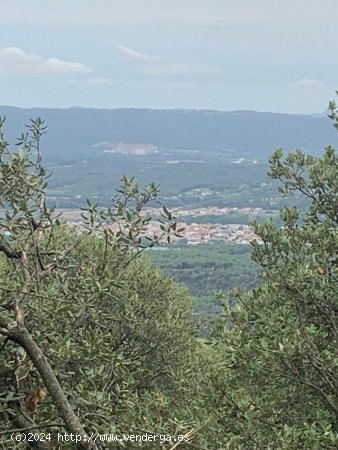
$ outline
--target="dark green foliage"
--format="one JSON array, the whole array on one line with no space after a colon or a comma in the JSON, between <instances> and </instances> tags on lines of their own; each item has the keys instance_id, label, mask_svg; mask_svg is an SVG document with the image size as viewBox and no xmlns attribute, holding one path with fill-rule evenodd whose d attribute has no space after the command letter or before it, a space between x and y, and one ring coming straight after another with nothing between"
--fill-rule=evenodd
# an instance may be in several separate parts
<instances>
[{"instance_id":1,"label":"dark green foliage","mask_svg":"<svg viewBox=\"0 0 338 450\"><path fill-rule=\"evenodd\" d=\"M110 201L112 189L118 187L122 173L126 173L137 178L140 183L147 184L153 181L160 184L162 195L168 197L182 195L174 199L166 199L166 203L187 206L255 206L280 208L275 187L266 177L268 155L276 148L281 146L287 150L297 147L316 152L335 140L334 131L325 117L249 112L186 111L118 110L97 110L81 108L72 108L67 110L47 109L24 110L19 108L0 107L0 114L9 117L6 126L8 139L13 142L30 116L42 115L49 125L49 131L45 138L44 163L53 174L47 192L52 204L62 207L80 207L84 198L97 196L101 205L107 205ZM142 155L104 153L103 148L91 146L105 141L112 142L155 144L159 147L159 152ZM200 187L212 191L212 195L202 196L191 196L191 190ZM237 164L231 161L245 159Z\"/></svg>"},{"instance_id":2,"label":"dark green foliage","mask_svg":"<svg viewBox=\"0 0 338 450\"><path fill-rule=\"evenodd\" d=\"M220 425L229 438L228 448L310 449L337 448L338 390L337 378L338 360L337 350L338 284L337 256L338 252L338 222L337 209L338 187L338 157L332 148L328 148L321 159L306 155L299 151L289 154L284 160L282 152L278 150L270 160L272 177L281 179L283 192L298 191L311 200L311 206L300 223L297 208L283 208L280 214L283 225L280 229L270 221L263 225L255 224L255 231L259 240L253 243L253 258L263 269L260 286L248 294L234 292L229 298L232 306L227 307L215 330L215 352L223 361L214 372L214 399L220 412Z\"/></svg>"},{"instance_id":3,"label":"dark green foliage","mask_svg":"<svg viewBox=\"0 0 338 450\"><path fill-rule=\"evenodd\" d=\"M203 315L212 316L219 313L221 309L220 303L215 296L217 292L221 290L226 291L237 286L241 286L246 289L252 288L257 284L256 267L250 258L250 247L246 245L231 244L223 242L212 242L204 244L200 244L193 246L173 246L152 250L150 254L152 261L177 281L187 286L194 297L195 310L198 314Z\"/></svg>"},{"instance_id":4,"label":"dark green foliage","mask_svg":"<svg viewBox=\"0 0 338 450\"><path fill-rule=\"evenodd\" d=\"M140 256L142 251L177 233L172 214L164 206L158 236L148 235L149 216L142 209L157 197L158 188L153 184L142 189L132 178L124 177L121 185L108 208L102 208L88 200L83 212L83 230L70 226L46 206L45 195L47 174L41 165L40 138L44 130L42 120L31 121L28 132L20 139L18 152L10 151L2 133L0 133L0 203L4 211L0 219L0 336L0 418L4 432L0 433L1 448L26 448L25 443L13 443L10 430L33 429L41 431L65 432L84 437L86 433L140 433L154 429L163 434L183 434L191 429L192 416L183 412L191 394L187 388L196 356L196 346L190 299L186 292ZM104 447L83 440L79 448L93 449ZM46 450L55 447L54 443L39 444Z\"/></svg>"},{"instance_id":5,"label":"dark green foliage","mask_svg":"<svg viewBox=\"0 0 338 450\"><path fill-rule=\"evenodd\" d=\"M270 215L276 220L278 220L277 213L261 215L256 215L238 214L232 213L234 214L220 215L209 215L189 216L184 218L185 223L189 224L194 223L199 223L203 224L206 223L227 225L228 224L235 224L248 225L252 220L256 220L260 223L264 223Z\"/></svg>"},{"instance_id":6,"label":"dark green foliage","mask_svg":"<svg viewBox=\"0 0 338 450\"><path fill-rule=\"evenodd\" d=\"M280 181L282 194L297 193L309 203L309 209L302 211L288 205L280 210L281 227L274 221L253 224L258 239L252 243L252 258L259 269L259 286L247 292L254 269L247 259L246 246L209 245L153 252L152 257L181 281L189 280L195 293L204 296L204 289L218 290L224 287L220 275L235 270L237 278L226 283L243 283L244 290L236 289L226 296L216 296L224 306L221 315L212 322L207 339L197 337L193 321L191 300L184 289L153 266L140 252L157 244L159 237L147 235L148 216L142 212L144 206L157 198L157 186L141 189L133 179L125 177L109 208L101 208L89 202L83 213L85 228L82 232L70 227L47 208L45 200L46 174L40 163L39 141L43 123L33 120L28 135L21 138L22 152L10 152L2 134L0 138L0 200L7 213L1 217L0 250L0 329L1 341L0 364L0 419L6 434L0 430L1 448L25 449L25 444L12 444L7 430L36 426L42 431L52 422L54 431L76 430L82 436L86 433L158 433L168 435L189 434L192 442L159 444L151 442L110 445L98 444L96 448L161 449L305 450L336 449L338 444L338 321L338 156L330 146L321 159L298 151L285 156L280 149L270 158L270 177ZM162 238L176 233L176 225L169 210L163 208ZM206 270L213 274L203 285L202 274ZM331 117L338 123L335 105L331 104ZM43 450L57 447L54 442L46 446ZM95 448L82 444L80 448Z\"/></svg>"}]
</instances>

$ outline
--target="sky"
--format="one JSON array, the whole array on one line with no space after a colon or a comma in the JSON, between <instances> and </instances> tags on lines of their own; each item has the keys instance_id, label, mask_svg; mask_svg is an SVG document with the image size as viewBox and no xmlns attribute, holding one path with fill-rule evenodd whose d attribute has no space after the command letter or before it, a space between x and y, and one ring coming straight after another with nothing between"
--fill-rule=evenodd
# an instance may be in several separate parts
<instances>
[{"instance_id":1,"label":"sky","mask_svg":"<svg viewBox=\"0 0 338 450\"><path fill-rule=\"evenodd\" d=\"M101 108L172 108L269 111L295 113L322 113L338 88L338 64L337 53L338 31L338 0L94 0L61 0L50 2L43 0L1 0L0 25L0 104L27 107L66 107L79 106Z\"/></svg>"}]
</instances>

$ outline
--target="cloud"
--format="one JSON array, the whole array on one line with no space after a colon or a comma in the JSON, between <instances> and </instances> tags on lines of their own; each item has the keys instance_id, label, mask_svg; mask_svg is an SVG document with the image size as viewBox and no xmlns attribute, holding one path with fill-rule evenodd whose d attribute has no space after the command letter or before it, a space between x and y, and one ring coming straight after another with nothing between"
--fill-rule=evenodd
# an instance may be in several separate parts
<instances>
[{"instance_id":1,"label":"cloud","mask_svg":"<svg viewBox=\"0 0 338 450\"><path fill-rule=\"evenodd\" d=\"M95 78L90 78L86 81L90 84L103 85L111 84L114 81L110 78L104 77L93 77Z\"/></svg>"},{"instance_id":2,"label":"cloud","mask_svg":"<svg viewBox=\"0 0 338 450\"><path fill-rule=\"evenodd\" d=\"M114 1L100 0L94 2L79 0L68 1L61 0L51 9L47 1L37 0L30 2L23 0L2 1L0 21L7 24L14 21L20 24L42 24L63 26L105 26L110 27L114 25L135 27L139 24L146 24L152 26L167 24L178 26L181 22L184 27L222 21L226 23L243 23L255 21L263 21L267 23L280 23L283 27L290 22L299 23L299 12L302 18L302 26L321 23L327 28L329 23L334 25L338 10L337 0L326 0L322 2L303 0L285 0L281 2L266 0L259 0L255 2L251 0L242 0L237 2L230 0L214 0L210 2L203 0L170 0L170 7L166 8L163 3L156 0L148 0L144 3L137 0Z\"/></svg>"},{"instance_id":3,"label":"cloud","mask_svg":"<svg viewBox=\"0 0 338 450\"><path fill-rule=\"evenodd\" d=\"M191 89L198 87L198 84L194 81L176 81L172 82L162 81L164 82L159 82L160 84L160 86L162 86L166 88Z\"/></svg>"},{"instance_id":4,"label":"cloud","mask_svg":"<svg viewBox=\"0 0 338 450\"><path fill-rule=\"evenodd\" d=\"M132 49L128 47L121 45L117 45L116 47L122 52L130 58L134 60L141 61L145 61L145 62L149 61L153 61L155 59L150 56L144 53L139 52Z\"/></svg>"},{"instance_id":5,"label":"cloud","mask_svg":"<svg viewBox=\"0 0 338 450\"><path fill-rule=\"evenodd\" d=\"M131 59L135 61L143 64L144 68L141 73L156 76L173 76L196 75L213 75L221 72L216 68L204 66L195 66L183 63L172 63L164 61L162 58L157 57L153 57L147 54L136 51L128 47L121 45L117 45L116 47Z\"/></svg>"},{"instance_id":6,"label":"cloud","mask_svg":"<svg viewBox=\"0 0 338 450\"><path fill-rule=\"evenodd\" d=\"M210 88L220 88L229 87L229 83L223 82L215 82L213 83L207 83L206 82L205 87Z\"/></svg>"},{"instance_id":7,"label":"cloud","mask_svg":"<svg viewBox=\"0 0 338 450\"><path fill-rule=\"evenodd\" d=\"M194 75L212 75L220 73L220 70L216 68L203 66L194 66L186 64L163 64L161 65L154 65L149 67L144 71L146 74L158 76L171 76Z\"/></svg>"},{"instance_id":8,"label":"cloud","mask_svg":"<svg viewBox=\"0 0 338 450\"><path fill-rule=\"evenodd\" d=\"M48 59L44 61L44 62L46 66L51 72L58 73L63 73L67 74L68 73L72 74L77 73L77 74L86 73L91 73L92 69L89 67L83 64L76 62L68 62L60 60L56 58L48 58Z\"/></svg>"},{"instance_id":9,"label":"cloud","mask_svg":"<svg viewBox=\"0 0 338 450\"><path fill-rule=\"evenodd\" d=\"M299 80L295 81L291 81L289 84L290 87L315 87L324 86L325 83L324 82L320 80L304 78L304 79Z\"/></svg>"},{"instance_id":10,"label":"cloud","mask_svg":"<svg viewBox=\"0 0 338 450\"><path fill-rule=\"evenodd\" d=\"M17 47L8 47L0 49L0 73L5 73L13 75L40 74L88 74L93 72L92 68L77 62L67 62L54 57L45 58L39 55L31 53L27 53L23 50Z\"/></svg>"}]
</instances>

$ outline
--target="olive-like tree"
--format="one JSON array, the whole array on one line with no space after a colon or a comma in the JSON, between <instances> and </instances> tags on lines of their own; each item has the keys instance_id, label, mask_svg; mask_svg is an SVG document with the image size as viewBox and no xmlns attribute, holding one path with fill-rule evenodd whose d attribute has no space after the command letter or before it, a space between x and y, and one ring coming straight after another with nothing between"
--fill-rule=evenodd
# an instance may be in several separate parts
<instances>
[{"instance_id":1,"label":"olive-like tree","mask_svg":"<svg viewBox=\"0 0 338 450\"><path fill-rule=\"evenodd\" d=\"M233 292L225 308L222 319L216 327L214 352L222 361L213 372L214 380L212 395L216 405L218 424L226 437L225 448L245 449L249 448L308 449L337 448L338 440L338 196L338 155L332 147L328 147L322 157L307 155L300 151L293 152L284 157L282 150L277 150L270 159L270 176L282 182L280 189L283 194L296 193L304 198L307 209L302 211L294 207L287 206L280 211L281 227L270 221L262 225L253 223L257 238L253 243L252 259L261 266L261 282L258 288L247 293ZM332 118L338 127L336 106L332 101L330 105Z\"/></svg>"},{"instance_id":2,"label":"olive-like tree","mask_svg":"<svg viewBox=\"0 0 338 450\"><path fill-rule=\"evenodd\" d=\"M8 439L8 432L38 430L46 432L46 440L28 442L32 447L46 450L57 445L45 430L67 431L79 437L78 448L96 449L100 445L88 437L92 432L103 432L116 426L121 431L119 420L129 407L130 412L133 408L132 400L146 389L156 391L158 395L170 386L178 385L178 371L185 370L192 331L190 318L189 299L186 294L147 263L137 263L137 256L144 250L177 233L176 224L170 212L164 207L156 236L148 231L150 218L143 208L158 197L158 188L153 184L142 189L134 180L124 177L110 207L102 208L89 202L83 210L83 229L73 228L47 204L46 193L48 174L42 164L40 141L46 129L41 119L32 120L26 133L19 139L18 150L13 151L5 140L3 118L0 123L0 275L0 419L4 425L0 434L0 443L6 448L15 444Z\"/></svg>"}]
</instances>

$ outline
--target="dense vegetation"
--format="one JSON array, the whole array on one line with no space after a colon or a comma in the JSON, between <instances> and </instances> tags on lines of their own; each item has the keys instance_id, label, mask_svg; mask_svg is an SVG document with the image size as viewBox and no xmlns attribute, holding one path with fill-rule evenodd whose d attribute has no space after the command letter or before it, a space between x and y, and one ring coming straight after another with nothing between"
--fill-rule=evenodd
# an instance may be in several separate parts
<instances>
[{"instance_id":1,"label":"dense vegetation","mask_svg":"<svg viewBox=\"0 0 338 450\"><path fill-rule=\"evenodd\" d=\"M248 225L253 219L260 223L264 223L268 218L273 217L278 221L278 217L276 213L268 213L259 215L247 214L229 213L231 214L217 215L208 215L188 216L184 218L185 223L189 224L194 223L206 223L227 225L228 224L235 224Z\"/></svg>"},{"instance_id":2,"label":"dense vegetation","mask_svg":"<svg viewBox=\"0 0 338 450\"><path fill-rule=\"evenodd\" d=\"M278 228L270 222L263 225L256 225L256 232L263 243L254 242L252 257L263 269L260 286L247 294L238 292L231 296L232 303L225 310L214 337L214 351L223 361L223 367L217 376L216 387L220 425L226 423L228 442L236 443L237 448L261 448L308 449L337 448L338 440L337 415L338 411L337 378L338 357L337 350L338 276L337 265L338 237L337 233L338 219L338 158L333 149L327 148L322 159L306 156L300 151L289 155L282 161L282 151L277 151L271 159L271 177L281 179L284 193L296 190L311 200L311 206L300 224L297 208L286 208L280 211L284 227ZM231 327L225 327L224 323L231 323Z\"/></svg>"},{"instance_id":3,"label":"dense vegetation","mask_svg":"<svg viewBox=\"0 0 338 450\"><path fill-rule=\"evenodd\" d=\"M41 163L40 142L43 123L39 120L31 123L29 134L21 137L19 152L10 151L2 133L0 141L0 204L8 212L1 217L0 264L1 283L0 336L0 418L2 426L0 442L3 449L100 448L140 448L176 450L211 449L273 449L316 450L337 448L338 442L338 319L338 156L330 146L321 158L297 151L286 156L278 149L270 159L270 176L280 182L282 194L297 192L309 201L310 206L302 216L296 207L284 207L280 212L281 227L272 221L254 224L257 240L252 243L252 258L260 269L259 285L249 291L237 289L218 297L223 304L223 311L212 323L205 338L197 338L190 298L185 291L140 255L144 246L153 247L164 237L178 232L168 209L163 209L162 236L146 236L149 217L141 213L144 206L157 198L156 186L141 189L133 180L125 178L110 207L102 209L89 202L83 213L86 223L85 232L72 229L45 206L46 173ZM91 433L186 435L186 440L106 443L87 439ZM12 441L11 436L28 430L51 431L50 440L25 442ZM80 438L77 444L56 442L56 431L72 433ZM338 128L336 105L331 103L332 118ZM119 223L119 231L113 232L110 226Z\"/></svg>"},{"instance_id":4,"label":"dense vegetation","mask_svg":"<svg viewBox=\"0 0 338 450\"><path fill-rule=\"evenodd\" d=\"M200 315L208 315L212 316L221 312L221 304L217 298L216 294L220 291L227 291L235 287L240 287L247 289L254 287L257 283L257 266L250 260L250 246L246 245L231 244L219 241L196 245L192 246L172 245L165 247L156 248L150 251L151 260L165 272L169 274L178 282L187 286L194 298L195 311Z\"/></svg>"},{"instance_id":5,"label":"dense vegetation","mask_svg":"<svg viewBox=\"0 0 338 450\"><path fill-rule=\"evenodd\" d=\"M169 212L164 208L160 236L147 236L148 217L141 214L145 205L157 197L157 188L152 185L142 190L132 180L125 178L110 208L101 209L89 202L83 213L86 229L80 232L61 220L46 206L45 193L47 174L41 164L40 139L44 129L40 119L31 123L29 133L21 137L19 152L10 151L2 133L0 145L0 204L6 211L1 218L1 294L0 333L2 337L0 359L0 418L4 432L0 435L3 448L25 448L26 444L11 440L12 430L39 430L52 433L51 439L31 444L37 448L56 448L55 432L65 430L81 438L78 448L98 448L86 438L86 432L118 433L157 429L177 435L189 431L183 411L181 417L168 407L174 398L169 393L175 393L175 404L185 406L187 389L182 380L188 383L196 345L191 317L191 302L185 291L143 259L137 259L141 242L147 241L146 249L176 231ZM119 231L113 232L111 226L114 222L120 225ZM160 411L163 419L158 421Z\"/></svg>"},{"instance_id":6,"label":"dense vegetation","mask_svg":"<svg viewBox=\"0 0 338 450\"><path fill-rule=\"evenodd\" d=\"M275 148L280 147L290 150L296 146L315 153L335 139L334 131L325 117L240 111L234 112L169 110L165 111L127 109L101 110L85 108L55 109L24 109L0 106L0 115L7 115L6 132L7 139L12 143L30 117L43 116L50 127L44 145L44 164L54 175L49 181L47 192L52 204L62 207L81 207L86 198L96 196L101 205L108 205L114 188L118 187L121 174L125 173L136 178L142 184L153 182L159 183L167 205L203 206L258 206L278 209L281 205L277 199L275 184L266 177L268 157ZM110 153L94 145L102 142L154 144L158 147L158 152L141 155ZM204 194L196 195L195 189L200 188Z\"/></svg>"}]
</instances>

